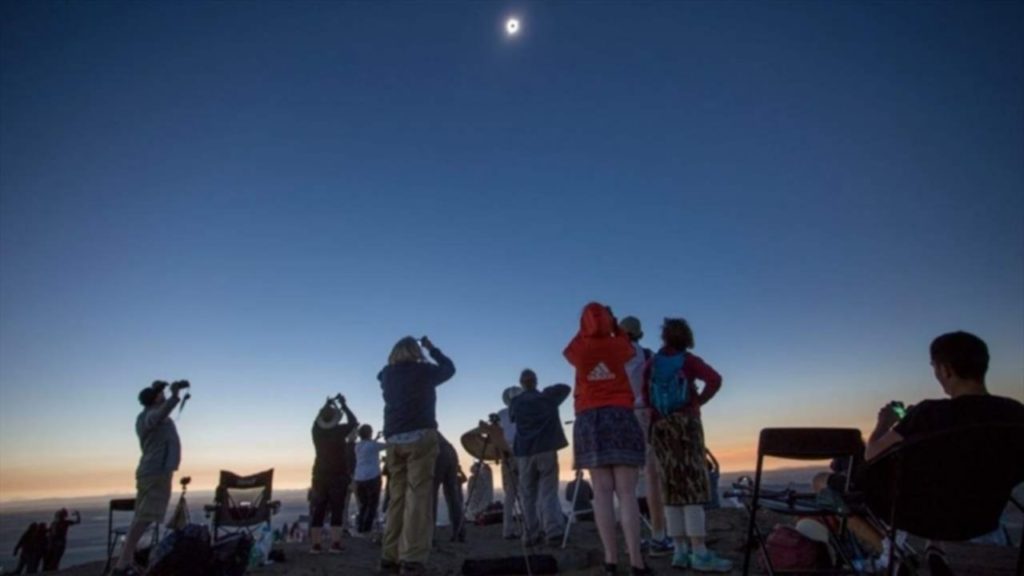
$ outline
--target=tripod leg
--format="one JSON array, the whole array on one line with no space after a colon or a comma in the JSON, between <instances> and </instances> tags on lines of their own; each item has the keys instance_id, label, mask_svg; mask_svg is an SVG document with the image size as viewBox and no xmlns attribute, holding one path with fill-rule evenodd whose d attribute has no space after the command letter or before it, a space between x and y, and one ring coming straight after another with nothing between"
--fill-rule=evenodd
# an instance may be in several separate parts
<instances>
[{"instance_id":1,"label":"tripod leg","mask_svg":"<svg viewBox=\"0 0 1024 576\"><path fill-rule=\"evenodd\" d=\"M561 548L566 549L568 539L572 525L576 518L576 505L579 492L582 481L583 473L582 469L577 469L575 475L573 495L570 511L567 520L562 543Z\"/></svg>"}]
</instances>

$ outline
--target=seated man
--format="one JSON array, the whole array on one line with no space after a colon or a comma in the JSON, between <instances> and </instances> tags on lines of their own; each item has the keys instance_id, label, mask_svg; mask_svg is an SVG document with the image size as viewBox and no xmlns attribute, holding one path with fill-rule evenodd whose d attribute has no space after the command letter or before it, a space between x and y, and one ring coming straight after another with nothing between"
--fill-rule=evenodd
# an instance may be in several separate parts
<instances>
[{"instance_id":1,"label":"seated man","mask_svg":"<svg viewBox=\"0 0 1024 576\"><path fill-rule=\"evenodd\" d=\"M930 347L931 363L934 373L948 399L926 400L905 410L900 403L890 403L879 411L876 426L866 445L865 458L870 461L895 445L930 434L976 424L1024 424L1024 405L1014 399L990 395L984 382L989 363L989 355L986 343L973 334L960 331L941 335L933 340ZM950 573L937 549L928 559L933 574Z\"/></svg>"},{"instance_id":2,"label":"seated man","mask_svg":"<svg viewBox=\"0 0 1024 576\"><path fill-rule=\"evenodd\" d=\"M990 395L985 384L985 375L988 369L989 357L987 346L980 338L965 332L954 332L939 336L931 343L931 363L935 376L949 399L926 400L906 410L904 418L900 418L901 404L891 402L879 411L877 424L867 443L865 457L869 461L896 444L922 435L974 424L991 423L1024 423L1024 405L1013 399Z\"/></svg>"},{"instance_id":3,"label":"seated man","mask_svg":"<svg viewBox=\"0 0 1024 576\"><path fill-rule=\"evenodd\" d=\"M566 485L565 494L566 501L572 504L575 496L575 504L573 504L573 509L576 514L576 521L593 521L593 506L592 502L594 493L590 483L581 478L579 481L579 495L574 494L577 489L577 482L575 479L571 481Z\"/></svg>"}]
</instances>

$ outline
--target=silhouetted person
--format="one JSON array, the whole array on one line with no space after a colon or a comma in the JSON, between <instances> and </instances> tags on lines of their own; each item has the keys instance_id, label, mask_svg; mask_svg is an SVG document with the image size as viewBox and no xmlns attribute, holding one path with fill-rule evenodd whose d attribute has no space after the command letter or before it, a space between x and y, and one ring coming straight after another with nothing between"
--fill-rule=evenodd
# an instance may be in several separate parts
<instances>
[{"instance_id":1,"label":"silhouetted person","mask_svg":"<svg viewBox=\"0 0 1024 576\"><path fill-rule=\"evenodd\" d=\"M559 542L565 523L558 492L559 484L559 471L557 451L569 445L562 429L559 407L572 391L567 384L557 384L538 390L537 376L532 370L526 369L520 374L520 384L524 391L513 399L510 406L510 415L517 428L513 451L516 458L519 477L519 492L524 515L524 530L523 537L528 545L541 543L540 529L551 544Z\"/></svg>"},{"instance_id":2,"label":"silhouetted person","mask_svg":"<svg viewBox=\"0 0 1024 576\"><path fill-rule=\"evenodd\" d=\"M180 390L189 387L188 381L177 381L170 385L171 396L168 400L163 391L169 385L163 381L155 381L152 385L139 392L138 399L143 408L136 420L136 430L142 453L136 472L136 492L134 516L113 574L117 576L135 573L130 567L138 542L148 530L151 524L162 523L171 497L173 473L179 468L181 456L181 444L175 425L169 416L180 401Z\"/></svg>"},{"instance_id":3,"label":"silhouetted person","mask_svg":"<svg viewBox=\"0 0 1024 576\"><path fill-rule=\"evenodd\" d=\"M79 524L81 520L80 514L76 510L73 521L67 509L62 509L55 513L53 521L49 528L46 550L44 557L43 567L44 571L57 571L66 548L66 542L68 529L73 525Z\"/></svg>"},{"instance_id":4,"label":"silhouetted person","mask_svg":"<svg viewBox=\"0 0 1024 576\"><path fill-rule=\"evenodd\" d=\"M322 530L327 512L331 515L330 523L331 541L329 551L336 554L342 550L341 541L345 512L345 503L348 497L351 480L351 471L355 464L349 462L350 450L348 437L358 426L358 421L342 395L328 399L320 410L312 428L312 435L316 456L313 469L312 486L312 506L310 536L312 553L317 554L324 550ZM342 411L347 419L345 424L339 423Z\"/></svg>"},{"instance_id":5,"label":"silhouetted person","mask_svg":"<svg viewBox=\"0 0 1024 576\"><path fill-rule=\"evenodd\" d=\"M358 533L367 533L371 531L377 517L382 487L380 453L387 448L385 443L374 440L372 426L365 424L360 427L358 432L360 440L356 445L356 464L354 474L357 499L359 506L357 529Z\"/></svg>"},{"instance_id":6,"label":"silhouetted person","mask_svg":"<svg viewBox=\"0 0 1024 576\"><path fill-rule=\"evenodd\" d=\"M46 550L47 538L47 529L45 523L31 523L18 541L14 549L14 555L19 557L19 563L12 574L28 573L32 574L37 573Z\"/></svg>"},{"instance_id":7,"label":"silhouetted person","mask_svg":"<svg viewBox=\"0 0 1024 576\"><path fill-rule=\"evenodd\" d=\"M460 467L456 449L438 432L439 450L435 464L433 484L433 491L435 519L438 501L438 488L443 489L450 524L452 528L452 541L464 541L465 535L463 521L463 498L460 477Z\"/></svg>"}]
</instances>

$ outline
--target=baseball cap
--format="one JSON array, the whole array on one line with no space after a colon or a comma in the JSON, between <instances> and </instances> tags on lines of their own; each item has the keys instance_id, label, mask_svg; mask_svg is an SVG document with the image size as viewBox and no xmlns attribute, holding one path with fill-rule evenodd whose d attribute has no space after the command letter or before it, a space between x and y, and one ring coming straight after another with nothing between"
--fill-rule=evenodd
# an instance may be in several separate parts
<instances>
[{"instance_id":1,"label":"baseball cap","mask_svg":"<svg viewBox=\"0 0 1024 576\"><path fill-rule=\"evenodd\" d=\"M161 392L168 386L168 382L158 380L153 382L150 386L141 390L138 395L139 402L144 406L150 406Z\"/></svg>"},{"instance_id":2,"label":"baseball cap","mask_svg":"<svg viewBox=\"0 0 1024 576\"><path fill-rule=\"evenodd\" d=\"M638 339L642 338L643 334L641 326L641 323L638 318L631 316L627 316L620 321L620 328L635 338Z\"/></svg>"}]
</instances>

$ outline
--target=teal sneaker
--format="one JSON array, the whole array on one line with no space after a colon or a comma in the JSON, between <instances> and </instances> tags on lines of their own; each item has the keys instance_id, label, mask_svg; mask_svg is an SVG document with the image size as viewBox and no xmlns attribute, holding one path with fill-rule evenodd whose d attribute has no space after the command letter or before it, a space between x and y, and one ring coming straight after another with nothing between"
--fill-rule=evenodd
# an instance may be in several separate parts
<instances>
[{"instance_id":1,"label":"teal sneaker","mask_svg":"<svg viewBox=\"0 0 1024 576\"><path fill-rule=\"evenodd\" d=\"M685 570L691 567L690 555L685 549L681 550L677 549L673 555L671 566L675 569Z\"/></svg>"},{"instance_id":2,"label":"teal sneaker","mask_svg":"<svg viewBox=\"0 0 1024 576\"><path fill-rule=\"evenodd\" d=\"M690 566L693 570L701 572L714 572L725 573L731 571L732 567L732 561L720 557L714 552L709 550L703 554L691 553L689 557Z\"/></svg>"}]
</instances>

